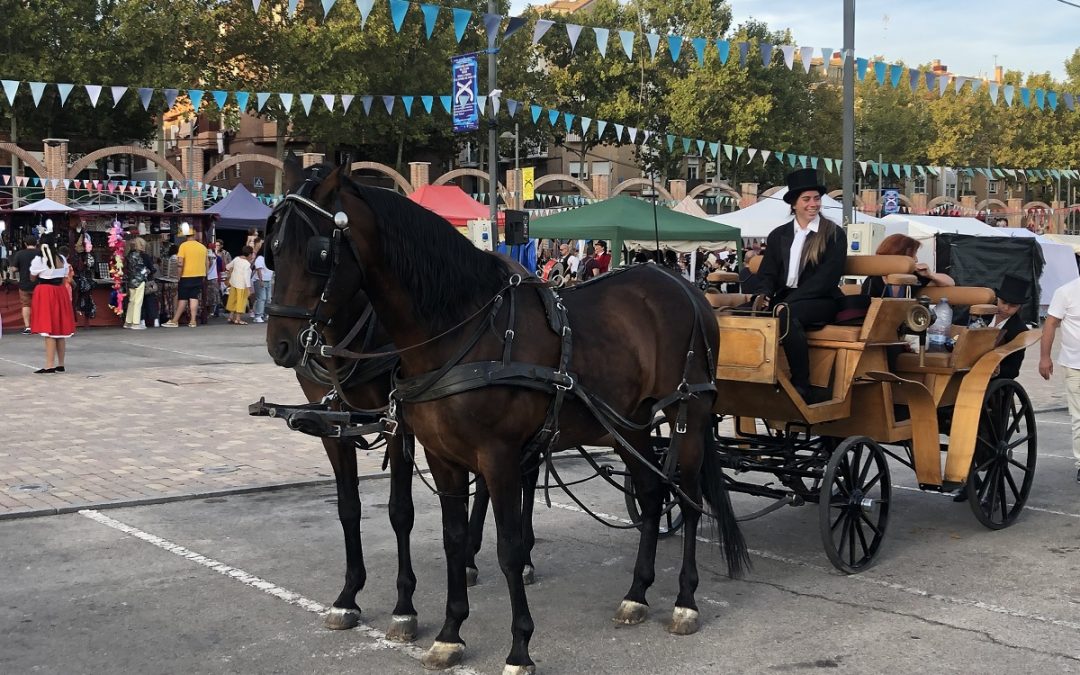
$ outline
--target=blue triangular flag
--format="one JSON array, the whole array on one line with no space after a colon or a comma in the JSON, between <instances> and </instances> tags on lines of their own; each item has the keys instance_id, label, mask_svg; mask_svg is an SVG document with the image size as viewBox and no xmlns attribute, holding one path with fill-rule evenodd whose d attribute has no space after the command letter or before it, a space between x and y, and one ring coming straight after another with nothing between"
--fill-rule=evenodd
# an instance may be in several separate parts
<instances>
[{"instance_id":1,"label":"blue triangular flag","mask_svg":"<svg viewBox=\"0 0 1080 675\"><path fill-rule=\"evenodd\" d=\"M548 113L549 122L553 128L557 125L557 123L560 113L558 110L550 109L549 108Z\"/></svg>"},{"instance_id":2,"label":"blue triangular flag","mask_svg":"<svg viewBox=\"0 0 1080 675\"><path fill-rule=\"evenodd\" d=\"M471 18L472 12L468 10L453 7L452 11L456 42L460 43Z\"/></svg>"},{"instance_id":3,"label":"blue triangular flag","mask_svg":"<svg viewBox=\"0 0 1080 675\"><path fill-rule=\"evenodd\" d=\"M591 124L593 118L583 116L580 118L581 124L582 136L586 135Z\"/></svg>"},{"instance_id":4,"label":"blue triangular flag","mask_svg":"<svg viewBox=\"0 0 1080 675\"><path fill-rule=\"evenodd\" d=\"M324 19L328 14L328 13L333 6L336 2L336 0L322 0L322 6L324 10Z\"/></svg>"},{"instance_id":5,"label":"blue triangular flag","mask_svg":"<svg viewBox=\"0 0 1080 675\"><path fill-rule=\"evenodd\" d=\"M1021 100L1025 107L1030 109L1031 105L1031 93L1029 88L1023 87L1020 88Z\"/></svg>"},{"instance_id":6,"label":"blue triangular flag","mask_svg":"<svg viewBox=\"0 0 1080 675\"><path fill-rule=\"evenodd\" d=\"M834 52L831 47L822 47L821 51L823 62L823 72L828 73L831 62Z\"/></svg>"},{"instance_id":7,"label":"blue triangular flag","mask_svg":"<svg viewBox=\"0 0 1080 675\"><path fill-rule=\"evenodd\" d=\"M726 64L730 55L730 43L726 40L721 39L717 41L718 56L721 64Z\"/></svg>"},{"instance_id":8,"label":"blue triangular flag","mask_svg":"<svg viewBox=\"0 0 1080 675\"><path fill-rule=\"evenodd\" d=\"M510 17L507 23L507 26L503 33L503 39L505 40L515 33L527 23L527 18L520 16L515 17Z\"/></svg>"},{"instance_id":9,"label":"blue triangular flag","mask_svg":"<svg viewBox=\"0 0 1080 675\"><path fill-rule=\"evenodd\" d=\"M483 19L488 41L488 49L494 49L498 36L498 30L502 20L502 15L493 13L484 13Z\"/></svg>"},{"instance_id":10,"label":"blue triangular flag","mask_svg":"<svg viewBox=\"0 0 1080 675\"><path fill-rule=\"evenodd\" d=\"M903 75L904 69L901 65L893 64L889 66L890 79L892 88L896 88L899 86L902 75Z\"/></svg>"},{"instance_id":11,"label":"blue triangular flag","mask_svg":"<svg viewBox=\"0 0 1080 675\"><path fill-rule=\"evenodd\" d=\"M621 142L622 140L624 125L618 123L614 123L616 134L616 141Z\"/></svg>"},{"instance_id":12,"label":"blue triangular flag","mask_svg":"<svg viewBox=\"0 0 1080 675\"><path fill-rule=\"evenodd\" d=\"M314 95L309 93L301 93L300 97L303 109L304 109L305 115L310 115L310 110L314 99Z\"/></svg>"},{"instance_id":13,"label":"blue triangular flag","mask_svg":"<svg viewBox=\"0 0 1080 675\"><path fill-rule=\"evenodd\" d=\"M683 40L683 37L678 35L668 35L668 41L669 51L673 62L677 62L681 53L681 49Z\"/></svg>"},{"instance_id":14,"label":"blue triangular flag","mask_svg":"<svg viewBox=\"0 0 1080 675\"><path fill-rule=\"evenodd\" d=\"M240 112L242 113L246 110L249 99L249 93L242 91L238 91L234 93L238 106Z\"/></svg>"},{"instance_id":15,"label":"blue triangular flag","mask_svg":"<svg viewBox=\"0 0 1080 675\"><path fill-rule=\"evenodd\" d=\"M1075 98L1073 94L1069 93L1064 93L1063 96L1066 107L1069 111L1075 111Z\"/></svg>"},{"instance_id":16,"label":"blue triangular flag","mask_svg":"<svg viewBox=\"0 0 1080 675\"><path fill-rule=\"evenodd\" d=\"M425 4L421 4L421 10L424 16L425 30L426 37L430 39L437 21L438 15L440 8L438 5Z\"/></svg>"},{"instance_id":17,"label":"blue triangular flag","mask_svg":"<svg viewBox=\"0 0 1080 675\"><path fill-rule=\"evenodd\" d=\"M281 103L285 112L288 113L291 109L294 97L293 93L278 93L278 96Z\"/></svg>"},{"instance_id":18,"label":"blue triangular flag","mask_svg":"<svg viewBox=\"0 0 1080 675\"><path fill-rule=\"evenodd\" d=\"M1053 91L1046 92L1047 102L1052 110L1056 111L1058 104L1058 100L1057 93Z\"/></svg>"},{"instance_id":19,"label":"blue triangular flag","mask_svg":"<svg viewBox=\"0 0 1080 675\"><path fill-rule=\"evenodd\" d=\"M390 10L395 32L400 32L403 22L407 14L410 4L409 0L389 0Z\"/></svg>"},{"instance_id":20,"label":"blue triangular flag","mask_svg":"<svg viewBox=\"0 0 1080 675\"><path fill-rule=\"evenodd\" d=\"M290 19L295 17L297 7L299 0L288 0L288 15Z\"/></svg>"},{"instance_id":21,"label":"blue triangular flag","mask_svg":"<svg viewBox=\"0 0 1080 675\"><path fill-rule=\"evenodd\" d=\"M931 71L925 71L925 78L927 89L932 92L935 88L936 82L936 75Z\"/></svg>"},{"instance_id":22,"label":"blue triangular flag","mask_svg":"<svg viewBox=\"0 0 1080 675\"><path fill-rule=\"evenodd\" d=\"M366 115L369 116L374 96L366 95L361 97L362 106Z\"/></svg>"},{"instance_id":23,"label":"blue triangular flag","mask_svg":"<svg viewBox=\"0 0 1080 675\"><path fill-rule=\"evenodd\" d=\"M704 38L698 37L692 39L692 42L699 65L704 65L705 49L707 45L707 40Z\"/></svg>"},{"instance_id":24,"label":"blue triangular flag","mask_svg":"<svg viewBox=\"0 0 1080 675\"><path fill-rule=\"evenodd\" d=\"M655 59L655 55L659 44L660 35L653 33L646 33L646 39L650 49L650 59Z\"/></svg>"},{"instance_id":25,"label":"blue triangular flag","mask_svg":"<svg viewBox=\"0 0 1080 675\"><path fill-rule=\"evenodd\" d=\"M748 42L743 41L738 43L739 53L739 65L742 69L747 67L747 63L749 48L750 46Z\"/></svg>"},{"instance_id":26,"label":"blue triangular flag","mask_svg":"<svg viewBox=\"0 0 1080 675\"><path fill-rule=\"evenodd\" d=\"M190 89L188 92L189 98L194 112L198 113L204 93L204 90Z\"/></svg>"},{"instance_id":27,"label":"blue triangular flag","mask_svg":"<svg viewBox=\"0 0 1080 675\"><path fill-rule=\"evenodd\" d=\"M701 139L695 139L695 143L697 147L699 156L704 156L705 141Z\"/></svg>"},{"instance_id":28,"label":"blue triangular flag","mask_svg":"<svg viewBox=\"0 0 1080 675\"><path fill-rule=\"evenodd\" d=\"M228 95L228 92L221 90L212 90L212 96L218 106L219 110L225 107Z\"/></svg>"},{"instance_id":29,"label":"blue triangular flag","mask_svg":"<svg viewBox=\"0 0 1080 675\"><path fill-rule=\"evenodd\" d=\"M439 96L440 102L444 109L448 114L452 111L452 96Z\"/></svg>"},{"instance_id":30,"label":"blue triangular flag","mask_svg":"<svg viewBox=\"0 0 1080 675\"><path fill-rule=\"evenodd\" d=\"M1007 106L1011 107L1014 99L1015 87L1012 85L1007 84L1003 86L1003 97L1005 102Z\"/></svg>"},{"instance_id":31,"label":"blue triangular flag","mask_svg":"<svg viewBox=\"0 0 1080 675\"><path fill-rule=\"evenodd\" d=\"M856 75L859 81L864 81L866 72L868 65L868 59L862 57L856 58Z\"/></svg>"},{"instance_id":32,"label":"blue triangular flag","mask_svg":"<svg viewBox=\"0 0 1080 675\"><path fill-rule=\"evenodd\" d=\"M710 142L709 144L710 152L715 159L719 157L719 142Z\"/></svg>"},{"instance_id":33,"label":"blue triangular flag","mask_svg":"<svg viewBox=\"0 0 1080 675\"><path fill-rule=\"evenodd\" d=\"M686 137L682 137L682 142L683 150L684 154L689 154L690 147L692 139Z\"/></svg>"},{"instance_id":34,"label":"blue triangular flag","mask_svg":"<svg viewBox=\"0 0 1080 675\"><path fill-rule=\"evenodd\" d=\"M535 125L537 123L542 109L539 105L531 105L530 108L532 121Z\"/></svg>"},{"instance_id":35,"label":"blue triangular flag","mask_svg":"<svg viewBox=\"0 0 1080 675\"><path fill-rule=\"evenodd\" d=\"M1035 95L1036 103L1039 109L1044 109L1045 103L1045 91L1040 88L1036 88Z\"/></svg>"},{"instance_id":36,"label":"blue triangular flag","mask_svg":"<svg viewBox=\"0 0 1080 675\"><path fill-rule=\"evenodd\" d=\"M114 101L114 108L116 107L127 90L127 86L110 86L111 93Z\"/></svg>"},{"instance_id":37,"label":"blue triangular flag","mask_svg":"<svg viewBox=\"0 0 1080 675\"><path fill-rule=\"evenodd\" d=\"M669 153L673 151L673 149L676 136L672 134L666 134L667 148Z\"/></svg>"},{"instance_id":38,"label":"blue triangular flag","mask_svg":"<svg viewBox=\"0 0 1080 675\"><path fill-rule=\"evenodd\" d=\"M996 105L998 101L999 84L992 81L988 83L988 93L992 104Z\"/></svg>"},{"instance_id":39,"label":"blue triangular flag","mask_svg":"<svg viewBox=\"0 0 1080 675\"><path fill-rule=\"evenodd\" d=\"M355 0L356 4L361 15L361 28L364 28L369 15L374 5L374 0Z\"/></svg>"},{"instance_id":40,"label":"blue triangular flag","mask_svg":"<svg viewBox=\"0 0 1080 675\"><path fill-rule=\"evenodd\" d=\"M271 94L267 92L256 92L256 108L257 112L261 112L270 98Z\"/></svg>"},{"instance_id":41,"label":"blue triangular flag","mask_svg":"<svg viewBox=\"0 0 1080 675\"><path fill-rule=\"evenodd\" d=\"M100 95L102 89L101 85L84 85L93 108L97 105Z\"/></svg>"},{"instance_id":42,"label":"blue triangular flag","mask_svg":"<svg viewBox=\"0 0 1080 675\"><path fill-rule=\"evenodd\" d=\"M581 25L566 23L565 26L568 38L571 45L571 53L574 53L576 49L576 43L579 37L583 27Z\"/></svg>"},{"instance_id":43,"label":"blue triangular flag","mask_svg":"<svg viewBox=\"0 0 1080 675\"><path fill-rule=\"evenodd\" d=\"M516 116L516 113L520 104L519 102L513 99L507 99L507 105L508 115L512 118Z\"/></svg>"},{"instance_id":44,"label":"blue triangular flag","mask_svg":"<svg viewBox=\"0 0 1080 675\"><path fill-rule=\"evenodd\" d=\"M570 113L564 113L564 122L566 130L568 133L572 132L572 128L573 122L576 116Z\"/></svg>"},{"instance_id":45,"label":"blue triangular flag","mask_svg":"<svg viewBox=\"0 0 1080 675\"><path fill-rule=\"evenodd\" d=\"M603 135L607 125L608 125L608 122L604 120L597 120L597 139L600 139Z\"/></svg>"},{"instance_id":46,"label":"blue triangular flag","mask_svg":"<svg viewBox=\"0 0 1080 675\"><path fill-rule=\"evenodd\" d=\"M874 68L875 76L878 82L878 85L884 85L887 71L887 64L882 61L874 61Z\"/></svg>"},{"instance_id":47,"label":"blue triangular flag","mask_svg":"<svg viewBox=\"0 0 1080 675\"><path fill-rule=\"evenodd\" d=\"M63 107L66 103L67 98L75 85L67 83L58 83L57 86L60 96L61 106ZM175 100L176 90L168 90L173 92L173 100Z\"/></svg>"},{"instance_id":48,"label":"blue triangular flag","mask_svg":"<svg viewBox=\"0 0 1080 675\"><path fill-rule=\"evenodd\" d=\"M633 31L625 30L619 30L619 36L624 52L627 56L628 59L632 59L633 45L635 35Z\"/></svg>"},{"instance_id":49,"label":"blue triangular flag","mask_svg":"<svg viewBox=\"0 0 1080 675\"><path fill-rule=\"evenodd\" d=\"M554 23L554 21L546 19L537 19L534 29L532 40L533 45L537 44L540 39L544 36Z\"/></svg>"},{"instance_id":50,"label":"blue triangular flag","mask_svg":"<svg viewBox=\"0 0 1080 675\"><path fill-rule=\"evenodd\" d=\"M425 110L429 115L432 111L434 97L430 95L425 95L420 97Z\"/></svg>"},{"instance_id":51,"label":"blue triangular flag","mask_svg":"<svg viewBox=\"0 0 1080 675\"><path fill-rule=\"evenodd\" d=\"M407 96L403 95L401 97L406 114L407 117L411 117L411 110L414 100L414 96Z\"/></svg>"},{"instance_id":52,"label":"blue triangular flag","mask_svg":"<svg viewBox=\"0 0 1080 675\"><path fill-rule=\"evenodd\" d=\"M392 115L396 97L391 95L385 95L381 97L387 112L390 115Z\"/></svg>"},{"instance_id":53,"label":"blue triangular flag","mask_svg":"<svg viewBox=\"0 0 1080 675\"><path fill-rule=\"evenodd\" d=\"M908 73L909 75L909 87L912 91L916 91L918 89L919 83L921 80L922 72L916 69L909 69Z\"/></svg>"},{"instance_id":54,"label":"blue triangular flag","mask_svg":"<svg viewBox=\"0 0 1080 675\"><path fill-rule=\"evenodd\" d=\"M597 48L602 58L606 58L606 51L610 33L608 28L593 27L596 40Z\"/></svg>"},{"instance_id":55,"label":"blue triangular flag","mask_svg":"<svg viewBox=\"0 0 1080 675\"><path fill-rule=\"evenodd\" d=\"M46 83L42 82L31 82L29 83L35 108L39 105Z\"/></svg>"},{"instance_id":56,"label":"blue triangular flag","mask_svg":"<svg viewBox=\"0 0 1080 675\"><path fill-rule=\"evenodd\" d=\"M771 43L763 42L759 44L759 49L763 67L767 68L771 65L773 46Z\"/></svg>"}]
</instances>

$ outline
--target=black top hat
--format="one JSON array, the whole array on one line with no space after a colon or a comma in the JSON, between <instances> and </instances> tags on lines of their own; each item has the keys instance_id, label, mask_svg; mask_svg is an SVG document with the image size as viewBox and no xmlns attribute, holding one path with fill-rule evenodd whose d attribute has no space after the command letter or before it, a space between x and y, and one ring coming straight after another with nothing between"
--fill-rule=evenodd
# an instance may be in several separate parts
<instances>
[{"instance_id":1,"label":"black top hat","mask_svg":"<svg viewBox=\"0 0 1080 675\"><path fill-rule=\"evenodd\" d=\"M1027 302L1031 284L1028 279L1012 274L1006 274L996 292L998 299L1009 304L1015 304L1022 305Z\"/></svg>"},{"instance_id":2,"label":"black top hat","mask_svg":"<svg viewBox=\"0 0 1080 675\"><path fill-rule=\"evenodd\" d=\"M782 198L791 205L803 191L816 190L822 195L826 195L826 188L819 179L816 170L807 168L795 171L787 175L786 179L788 190Z\"/></svg>"}]
</instances>

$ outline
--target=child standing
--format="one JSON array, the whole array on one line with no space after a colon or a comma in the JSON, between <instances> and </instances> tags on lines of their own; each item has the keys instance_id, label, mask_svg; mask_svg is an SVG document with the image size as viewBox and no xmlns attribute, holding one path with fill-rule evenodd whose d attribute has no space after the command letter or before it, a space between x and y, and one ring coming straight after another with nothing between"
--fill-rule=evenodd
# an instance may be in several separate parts
<instances>
[{"instance_id":1,"label":"child standing","mask_svg":"<svg viewBox=\"0 0 1080 675\"><path fill-rule=\"evenodd\" d=\"M230 313L228 322L238 325L248 325L240 318L246 310L248 298L252 287L251 278L251 260L253 253L253 247L245 245L241 251L241 255L233 259L226 267L230 289L226 308Z\"/></svg>"}]
</instances>

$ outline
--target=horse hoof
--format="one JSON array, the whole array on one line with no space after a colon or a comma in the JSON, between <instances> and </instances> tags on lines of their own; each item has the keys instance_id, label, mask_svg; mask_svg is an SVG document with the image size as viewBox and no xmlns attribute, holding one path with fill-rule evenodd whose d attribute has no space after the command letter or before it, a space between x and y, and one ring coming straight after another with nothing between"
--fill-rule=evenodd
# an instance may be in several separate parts
<instances>
[{"instance_id":1,"label":"horse hoof","mask_svg":"<svg viewBox=\"0 0 1080 675\"><path fill-rule=\"evenodd\" d=\"M472 587L477 585L478 581L478 568L468 567L466 569L466 581L467 587Z\"/></svg>"},{"instance_id":2,"label":"horse hoof","mask_svg":"<svg viewBox=\"0 0 1080 675\"><path fill-rule=\"evenodd\" d=\"M693 609L682 607L675 607L673 612L671 621L667 627L668 632L675 635L690 635L696 633L699 629L699 612Z\"/></svg>"},{"instance_id":3,"label":"horse hoof","mask_svg":"<svg viewBox=\"0 0 1080 675\"><path fill-rule=\"evenodd\" d=\"M329 611L324 620L325 627L332 630L346 630L354 628L359 624L360 610L356 609L332 607Z\"/></svg>"},{"instance_id":4,"label":"horse hoof","mask_svg":"<svg viewBox=\"0 0 1080 675\"><path fill-rule=\"evenodd\" d=\"M532 675L536 672L535 665L514 665L506 664L503 671L503 675Z\"/></svg>"},{"instance_id":5,"label":"horse hoof","mask_svg":"<svg viewBox=\"0 0 1080 675\"><path fill-rule=\"evenodd\" d=\"M421 660L422 667L429 670L443 670L454 666L460 663L463 657L465 646L463 643L449 643L436 641L425 653Z\"/></svg>"},{"instance_id":6,"label":"horse hoof","mask_svg":"<svg viewBox=\"0 0 1080 675\"><path fill-rule=\"evenodd\" d=\"M386 633L387 639L394 642L405 643L415 641L418 631L418 623L416 615L393 615L390 626Z\"/></svg>"},{"instance_id":7,"label":"horse hoof","mask_svg":"<svg viewBox=\"0 0 1080 675\"><path fill-rule=\"evenodd\" d=\"M531 585L535 583L535 568L531 565L525 565L523 570L522 577L524 585Z\"/></svg>"},{"instance_id":8,"label":"horse hoof","mask_svg":"<svg viewBox=\"0 0 1080 675\"><path fill-rule=\"evenodd\" d=\"M628 625L636 625L644 622L647 614L648 606L644 604L623 599L612 620L616 623Z\"/></svg>"}]
</instances>

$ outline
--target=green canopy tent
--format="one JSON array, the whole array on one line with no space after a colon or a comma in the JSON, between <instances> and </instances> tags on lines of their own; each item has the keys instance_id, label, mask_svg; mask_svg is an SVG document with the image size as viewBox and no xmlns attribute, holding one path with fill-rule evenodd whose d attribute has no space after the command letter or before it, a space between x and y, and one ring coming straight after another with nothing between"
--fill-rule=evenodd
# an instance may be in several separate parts
<instances>
[{"instance_id":1,"label":"green canopy tent","mask_svg":"<svg viewBox=\"0 0 1080 675\"><path fill-rule=\"evenodd\" d=\"M528 234L534 238L567 239L601 239L609 242L613 265L620 265L622 248L625 242L655 242L653 203L632 197L620 195L591 205L532 220ZM656 221L661 242L691 243L695 247L712 243L731 242L741 249L741 237L739 229L682 213L656 205Z\"/></svg>"}]
</instances>

